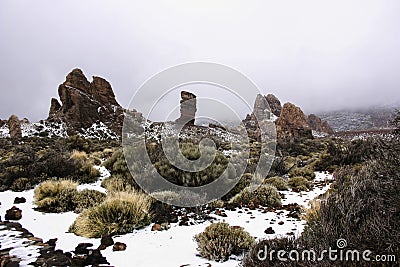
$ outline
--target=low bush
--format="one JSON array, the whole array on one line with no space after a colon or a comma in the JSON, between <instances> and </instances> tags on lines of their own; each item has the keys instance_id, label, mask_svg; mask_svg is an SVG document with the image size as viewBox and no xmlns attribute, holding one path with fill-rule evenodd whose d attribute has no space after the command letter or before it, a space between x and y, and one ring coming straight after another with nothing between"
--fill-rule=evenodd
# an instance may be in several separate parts
<instances>
[{"instance_id":1,"label":"low bush","mask_svg":"<svg viewBox=\"0 0 400 267\"><path fill-rule=\"evenodd\" d=\"M313 186L308 179L300 176L298 177L294 177L289 179L288 184L291 189L296 192L305 191L306 191L310 190Z\"/></svg>"},{"instance_id":2,"label":"low bush","mask_svg":"<svg viewBox=\"0 0 400 267\"><path fill-rule=\"evenodd\" d=\"M116 192L129 191L133 189L132 185L128 181L128 180L121 175L116 174L118 175L113 175L104 179L101 184L101 186L105 188L109 192Z\"/></svg>"},{"instance_id":3,"label":"low bush","mask_svg":"<svg viewBox=\"0 0 400 267\"><path fill-rule=\"evenodd\" d=\"M281 198L277 190L274 186L264 184L255 189L255 190L249 187L246 188L241 192L232 198L229 202L238 205L247 205L251 204L265 206L273 207L277 207L281 206Z\"/></svg>"},{"instance_id":4,"label":"low bush","mask_svg":"<svg viewBox=\"0 0 400 267\"><path fill-rule=\"evenodd\" d=\"M112 235L128 233L136 229L140 228L149 224L151 219L150 209L152 201L151 197L139 192L132 191L130 192L123 192L111 193L102 204L93 207L85 210L79 215L71 226L69 231L81 236L89 238L98 238L105 234Z\"/></svg>"},{"instance_id":5,"label":"low bush","mask_svg":"<svg viewBox=\"0 0 400 267\"><path fill-rule=\"evenodd\" d=\"M107 195L99 191L95 190L83 189L85 190L79 191L77 192L73 198L73 202L75 206L74 210L73 211L77 213L81 213L84 210L95 206L101 203L105 200L106 196Z\"/></svg>"},{"instance_id":6,"label":"low bush","mask_svg":"<svg viewBox=\"0 0 400 267\"><path fill-rule=\"evenodd\" d=\"M87 190L77 191L77 183L70 180L48 180L38 185L34 191L34 204L36 205L38 210L45 212L65 212L69 211L80 212L85 209L101 203L105 198L105 194L94 190Z\"/></svg>"},{"instance_id":7,"label":"low bush","mask_svg":"<svg viewBox=\"0 0 400 267\"><path fill-rule=\"evenodd\" d=\"M236 255L241 254L245 250L249 249L254 243L254 239L249 233L244 231L243 228L232 227L226 223L220 222L218 223L214 223L210 225L201 233L195 236L194 239L197 242L198 248L197 248L201 256L210 260L220 261L224 261L228 260L229 256L233 254Z\"/></svg>"},{"instance_id":8,"label":"low bush","mask_svg":"<svg viewBox=\"0 0 400 267\"><path fill-rule=\"evenodd\" d=\"M308 179L308 180L312 180L315 178L315 174L313 169L310 165L303 167L296 167L292 169L289 173L290 175L290 177L294 177L301 176Z\"/></svg>"},{"instance_id":9,"label":"low bush","mask_svg":"<svg viewBox=\"0 0 400 267\"><path fill-rule=\"evenodd\" d=\"M281 177L277 176L269 178L267 178L264 182L264 183L269 184L277 188L277 190L288 190L289 188L287 180Z\"/></svg>"},{"instance_id":10,"label":"low bush","mask_svg":"<svg viewBox=\"0 0 400 267\"><path fill-rule=\"evenodd\" d=\"M294 265L290 265L288 261L279 261L277 257L277 253L273 253L281 250L287 252L294 250L298 250L299 248L295 238L293 237L282 237L284 238L265 239L258 242L250 249L249 253L245 254L242 263L242 267L259 267L282 266L309 266L307 265L302 265L302 261L296 261ZM271 257L271 250L272 252L272 260ZM284 256L287 257L287 254Z\"/></svg>"}]
</instances>

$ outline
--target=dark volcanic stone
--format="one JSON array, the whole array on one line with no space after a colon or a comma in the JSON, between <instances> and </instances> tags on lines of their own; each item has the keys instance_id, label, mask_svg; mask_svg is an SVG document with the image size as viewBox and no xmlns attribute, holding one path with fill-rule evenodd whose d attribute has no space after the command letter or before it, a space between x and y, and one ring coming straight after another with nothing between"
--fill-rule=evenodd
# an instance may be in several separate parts
<instances>
[{"instance_id":1,"label":"dark volcanic stone","mask_svg":"<svg viewBox=\"0 0 400 267\"><path fill-rule=\"evenodd\" d=\"M5 220L20 220L22 217L22 210L14 206L12 208L6 211Z\"/></svg>"},{"instance_id":2,"label":"dark volcanic stone","mask_svg":"<svg viewBox=\"0 0 400 267\"><path fill-rule=\"evenodd\" d=\"M19 204L26 203L26 199L23 197L16 197L14 200L14 204Z\"/></svg>"},{"instance_id":3,"label":"dark volcanic stone","mask_svg":"<svg viewBox=\"0 0 400 267\"><path fill-rule=\"evenodd\" d=\"M196 95L193 94L189 92L183 91L181 91L180 112L180 116L175 122L179 125L194 125L195 120L195 116L197 109L196 105L197 105Z\"/></svg>"}]
</instances>

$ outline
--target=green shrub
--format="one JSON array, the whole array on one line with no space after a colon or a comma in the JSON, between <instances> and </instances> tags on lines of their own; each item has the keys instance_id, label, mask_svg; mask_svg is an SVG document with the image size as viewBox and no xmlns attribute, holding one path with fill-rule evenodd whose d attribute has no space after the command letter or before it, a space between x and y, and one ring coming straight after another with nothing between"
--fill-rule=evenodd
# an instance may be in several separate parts
<instances>
[{"instance_id":1,"label":"green shrub","mask_svg":"<svg viewBox=\"0 0 400 267\"><path fill-rule=\"evenodd\" d=\"M79 212L84 209L89 208L102 202L105 198L105 194L94 190L87 190L77 191L77 183L70 180L48 180L38 185L34 191L34 202L38 210L45 212L65 212L70 211Z\"/></svg>"},{"instance_id":2,"label":"green shrub","mask_svg":"<svg viewBox=\"0 0 400 267\"><path fill-rule=\"evenodd\" d=\"M161 191L157 192L154 192L150 195L158 201L165 203L180 201L181 200L181 196L177 193L173 191Z\"/></svg>"},{"instance_id":3,"label":"green shrub","mask_svg":"<svg viewBox=\"0 0 400 267\"><path fill-rule=\"evenodd\" d=\"M97 205L103 202L106 198L106 194L103 193L99 191L95 190L83 189L85 190L79 191L77 193L73 198L73 202L75 207L73 211L77 213L81 212L85 209L87 209Z\"/></svg>"},{"instance_id":4,"label":"green shrub","mask_svg":"<svg viewBox=\"0 0 400 267\"><path fill-rule=\"evenodd\" d=\"M321 203L316 215L309 220L301 237L306 245L320 251L329 246L334 246L339 238L346 238L348 245L345 249L370 250L374 253L370 257L378 254L391 255L399 255L400 251L400 207L400 172L399 143L391 143L388 147L382 147L380 154L383 160L367 162L359 171L349 167L343 168L336 172L333 188L325 201Z\"/></svg>"},{"instance_id":5,"label":"green shrub","mask_svg":"<svg viewBox=\"0 0 400 267\"><path fill-rule=\"evenodd\" d=\"M313 186L308 179L300 176L298 177L294 177L289 179L288 184L293 191L298 192L302 191L306 191L310 190Z\"/></svg>"},{"instance_id":6,"label":"green shrub","mask_svg":"<svg viewBox=\"0 0 400 267\"><path fill-rule=\"evenodd\" d=\"M252 188L248 187L238 194L231 199L230 202L231 203L239 205L248 205L252 203L255 205L268 206L273 207L277 207L281 206L281 198L277 190L274 186L268 185L260 185L256 190L252 190Z\"/></svg>"},{"instance_id":7,"label":"green shrub","mask_svg":"<svg viewBox=\"0 0 400 267\"><path fill-rule=\"evenodd\" d=\"M218 223L214 223L210 225L201 233L195 236L194 239L197 242L198 248L197 248L201 256L210 260L220 261L224 261L228 260L229 256L233 254L237 255L250 248L254 243L254 239L249 233L244 231L243 228L230 227L227 223L220 222Z\"/></svg>"},{"instance_id":8,"label":"green shrub","mask_svg":"<svg viewBox=\"0 0 400 267\"><path fill-rule=\"evenodd\" d=\"M70 180L49 180L40 184L35 188L34 193L34 204L37 205L37 209L42 211L49 212L60 212L74 210L73 199L74 196L77 192L77 185L79 184Z\"/></svg>"},{"instance_id":9,"label":"green shrub","mask_svg":"<svg viewBox=\"0 0 400 267\"><path fill-rule=\"evenodd\" d=\"M93 160L90 160L85 152L74 150L71 154L70 158L72 159L75 165L77 170L76 172L78 175L78 180L83 183L88 183L95 182L100 175L100 173L93 165Z\"/></svg>"},{"instance_id":10,"label":"green shrub","mask_svg":"<svg viewBox=\"0 0 400 267\"><path fill-rule=\"evenodd\" d=\"M282 250L288 252L292 250L300 251L298 244L294 237L284 237L282 238L266 239L259 241L253 246L251 248L249 252L245 254L242 263L242 267L259 267L282 266L315 266L315 263L311 265L302 265L302 261L294 262L297 263L293 265L287 264L291 262L278 261L277 257L277 253L273 254L272 260L270 260L270 254L272 250L276 252ZM284 256L287 257L287 254Z\"/></svg>"},{"instance_id":11,"label":"green shrub","mask_svg":"<svg viewBox=\"0 0 400 267\"><path fill-rule=\"evenodd\" d=\"M118 174L117 175L113 175L104 179L101 184L101 186L105 188L109 192L114 192L129 191L133 189L134 188L130 185L132 184L128 182L127 179Z\"/></svg>"},{"instance_id":12,"label":"green shrub","mask_svg":"<svg viewBox=\"0 0 400 267\"><path fill-rule=\"evenodd\" d=\"M19 192L30 189L32 186L28 178L17 178L13 183L11 187L11 190L14 191Z\"/></svg>"},{"instance_id":13,"label":"green shrub","mask_svg":"<svg viewBox=\"0 0 400 267\"><path fill-rule=\"evenodd\" d=\"M315 178L315 174L313 169L312 167L308 165L309 166L301 167L302 168L297 167L293 168L290 172L290 177L296 177L301 176L308 179L308 180L312 180Z\"/></svg>"},{"instance_id":14,"label":"green shrub","mask_svg":"<svg viewBox=\"0 0 400 267\"><path fill-rule=\"evenodd\" d=\"M268 177L265 181L266 184L269 184L277 188L277 190L288 190L289 188L287 180L284 179L284 178L277 176L269 178Z\"/></svg>"},{"instance_id":15,"label":"green shrub","mask_svg":"<svg viewBox=\"0 0 400 267\"><path fill-rule=\"evenodd\" d=\"M105 234L114 235L128 233L136 229L140 228L149 224L151 219L150 209L152 201L151 197L139 192L132 191L130 192L120 192L110 194L102 204L85 210L79 215L71 226L69 231L81 236L89 238L98 238Z\"/></svg>"}]
</instances>

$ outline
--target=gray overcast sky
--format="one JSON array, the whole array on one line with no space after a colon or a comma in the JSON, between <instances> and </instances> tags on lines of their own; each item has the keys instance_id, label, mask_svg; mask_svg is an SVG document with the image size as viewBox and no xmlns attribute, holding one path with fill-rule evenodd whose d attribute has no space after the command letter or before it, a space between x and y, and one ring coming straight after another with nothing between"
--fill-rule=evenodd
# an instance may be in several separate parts
<instances>
[{"instance_id":1,"label":"gray overcast sky","mask_svg":"<svg viewBox=\"0 0 400 267\"><path fill-rule=\"evenodd\" d=\"M57 97L57 86L64 81L66 74L76 67L82 68L90 81L92 75L101 76L111 82L119 102L126 108L134 91L149 77L170 66L189 61L210 61L230 66L242 72L250 78L266 93L271 92L278 96L282 102L290 101L300 106L308 113L323 110L400 103L400 15L400 1L395 0L276 1L192 0L125 1L25 0L1 0L0 5L0 118L4 119L13 114L35 120L46 118L51 97Z\"/></svg>"}]
</instances>

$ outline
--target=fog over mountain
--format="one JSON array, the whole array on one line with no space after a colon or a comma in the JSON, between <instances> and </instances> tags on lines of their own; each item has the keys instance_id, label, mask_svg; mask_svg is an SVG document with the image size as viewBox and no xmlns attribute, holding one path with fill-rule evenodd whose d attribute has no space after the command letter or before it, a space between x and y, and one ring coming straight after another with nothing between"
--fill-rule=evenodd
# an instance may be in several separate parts
<instances>
[{"instance_id":1,"label":"fog over mountain","mask_svg":"<svg viewBox=\"0 0 400 267\"><path fill-rule=\"evenodd\" d=\"M223 64L239 70L255 82L264 93L274 93L282 102L291 101L308 113L342 109L353 109L377 106L388 106L400 104L400 54L398 50L400 46L400 18L398 14L400 2L396 0L366 1L263 1L208 0L194 1L175 0L133 1L113 1L39 0L35 1L15 0L0 1L0 118L4 119L13 114L35 121L47 117L51 97L57 97L57 88L73 68L80 67L87 76L101 76L110 81L120 104L127 107L133 94L148 78L164 69L177 64L194 61L208 61Z\"/></svg>"}]
</instances>

